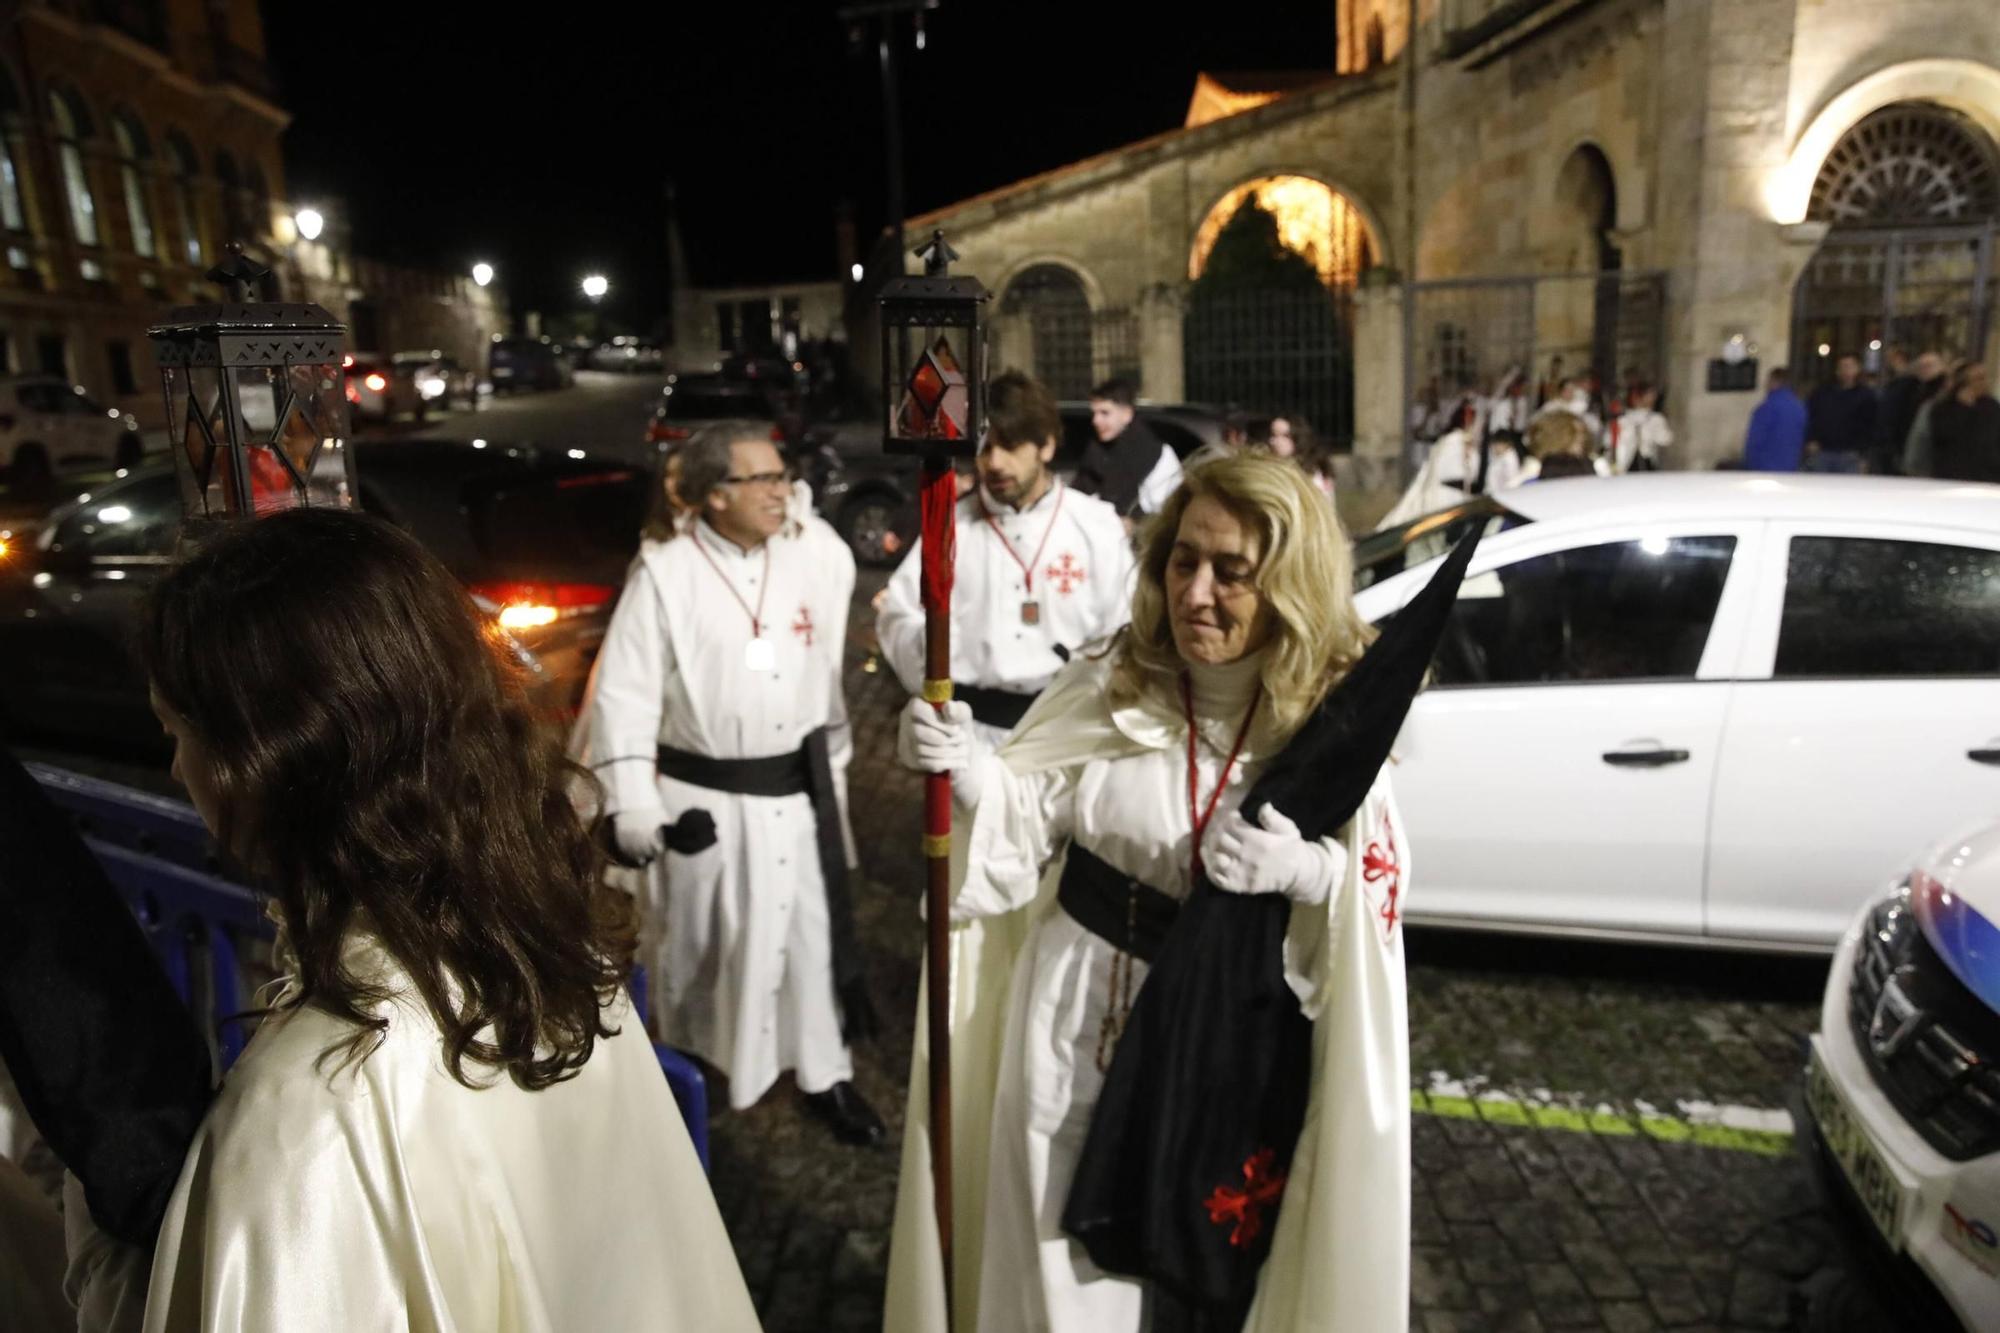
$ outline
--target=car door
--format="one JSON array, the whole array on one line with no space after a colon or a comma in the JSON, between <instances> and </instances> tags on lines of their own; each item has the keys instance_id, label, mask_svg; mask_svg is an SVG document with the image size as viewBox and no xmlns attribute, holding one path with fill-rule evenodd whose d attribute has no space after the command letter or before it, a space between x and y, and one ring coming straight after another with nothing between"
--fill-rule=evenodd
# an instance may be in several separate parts
<instances>
[{"instance_id":1,"label":"car door","mask_svg":"<svg viewBox=\"0 0 2000 1333\"><path fill-rule=\"evenodd\" d=\"M65 451L58 395L61 391L54 385L37 382L18 385L17 395L20 408L19 437L20 441L40 444L53 466L58 464Z\"/></svg>"},{"instance_id":2,"label":"car door","mask_svg":"<svg viewBox=\"0 0 2000 1333\"><path fill-rule=\"evenodd\" d=\"M1701 896L1712 778L1747 601L1741 567L1753 561L1762 526L1751 521L1608 528L1556 536L1528 528L1497 540L1476 561L1451 616L1429 689L1418 697L1400 737L1392 773L1415 861L1412 919L1565 931L1692 935L1701 931ZM1396 579L1398 603L1429 577L1431 566Z\"/></svg>"},{"instance_id":3,"label":"car door","mask_svg":"<svg viewBox=\"0 0 2000 1333\"><path fill-rule=\"evenodd\" d=\"M1908 524L1799 522L1772 527L1772 555L1761 584L1718 777L1706 916L1711 934L1830 946L1868 896L1905 871L1919 850L2000 810L2000 534Z\"/></svg>"}]
</instances>

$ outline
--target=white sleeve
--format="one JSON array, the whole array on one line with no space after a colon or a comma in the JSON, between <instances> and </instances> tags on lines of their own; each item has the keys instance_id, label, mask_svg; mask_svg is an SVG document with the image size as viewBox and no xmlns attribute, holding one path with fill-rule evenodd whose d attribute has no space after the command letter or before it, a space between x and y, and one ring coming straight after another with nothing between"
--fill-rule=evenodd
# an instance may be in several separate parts
<instances>
[{"instance_id":1,"label":"white sleeve","mask_svg":"<svg viewBox=\"0 0 2000 1333\"><path fill-rule=\"evenodd\" d=\"M1646 427L1646 442L1656 449L1667 448L1673 444L1674 436L1670 424L1663 415L1654 412L1649 417Z\"/></svg>"},{"instance_id":2,"label":"white sleeve","mask_svg":"<svg viewBox=\"0 0 2000 1333\"><path fill-rule=\"evenodd\" d=\"M1038 893L1042 868L1068 840L1074 823L1074 796L1079 768L1059 768L1018 775L997 754L978 761L982 766L978 804L972 813L967 839L967 874L953 901L951 916L957 922L998 915L1032 904Z\"/></svg>"},{"instance_id":3,"label":"white sleeve","mask_svg":"<svg viewBox=\"0 0 2000 1333\"><path fill-rule=\"evenodd\" d=\"M616 606L596 664L596 690L590 705L590 754L606 792L605 814L656 808L660 803L656 776L657 752L669 651L661 597L649 566L642 560L636 562Z\"/></svg>"},{"instance_id":4,"label":"white sleeve","mask_svg":"<svg viewBox=\"0 0 2000 1333\"><path fill-rule=\"evenodd\" d=\"M906 557L889 580L877 612L876 635L882 654L906 692L914 695L921 692L924 670L925 646L925 623L920 584L922 547L920 538L911 545Z\"/></svg>"},{"instance_id":5,"label":"white sleeve","mask_svg":"<svg viewBox=\"0 0 2000 1333\"><path fill-rule=\"evenodd\" d=\"M1110 519L1103 537L1102 566L1107 576L1102 582L1100 592L1102 599L1096 637L1107 638L1129 622L1137 578L1136 558L1131 542L1114 516Z\"/></svg>"},{"instance_id":6,"label":"white sleeve","mask_svg":"<svg viewBox=\"0 0 2000 1333\"><path fill-rule=\"evenodd\" d=\"M834 587L829 594L830 666L828 729L829 764L832 769L846 863L851 870L859 866L858 849L849 812L848 770L853 751L853 734L844 694L844 664L849 612L857 573L852 554L843 541L836 556L829 545L830 558L834 563Z\"/></svg>"},{"instance_id":7,"label":"white sleeve","mask_svg":"<svg viewBox=\"0 0 2000 1333\"><path fill-rule=\"evenodd\" d=\"M1168 446L1163 445L1159 459L1139 488L1137 496L1137 507L1140 512L1148 515L1160 512L1182 482L1182 468L1178 458Z\"/></svg>"}]
</instances>

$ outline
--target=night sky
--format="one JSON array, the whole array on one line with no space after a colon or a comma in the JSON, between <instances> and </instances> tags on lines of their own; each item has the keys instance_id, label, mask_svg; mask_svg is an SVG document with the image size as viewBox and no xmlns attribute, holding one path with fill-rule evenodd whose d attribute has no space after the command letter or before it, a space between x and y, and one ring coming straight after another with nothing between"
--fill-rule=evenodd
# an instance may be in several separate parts
<instances>
[{"instance_id":1,"label":"night sky","mask_svg":"<svg viewBox=\"0 0 2000 1333\"><path fill-rule=\"evenodd\" d=\"M581 275L600 269L614 284L607 313L638 328L650 327L666 300L665 185L670 178L696 283L833 278L837 208L851 200L863 251L885 221L881 96L873 42L854 48L832 0L747 0L701 5L670 3L546 6L541 24L508 7L460 4L350 10L336 20L318 5L266 4L269 48L283 103L295 116L285 140L291 198L302 203L337 201L362 255L460 270L483 258L499 267L518 311L571 307ZM1185 22L1156 0L945 0L926 19L926 50L914 51L903 20L906 201L912 214L1180 124L1197 70L1332 68L1334 7L1325 0L1233 0Z\"/></svg>"}]
</instances>

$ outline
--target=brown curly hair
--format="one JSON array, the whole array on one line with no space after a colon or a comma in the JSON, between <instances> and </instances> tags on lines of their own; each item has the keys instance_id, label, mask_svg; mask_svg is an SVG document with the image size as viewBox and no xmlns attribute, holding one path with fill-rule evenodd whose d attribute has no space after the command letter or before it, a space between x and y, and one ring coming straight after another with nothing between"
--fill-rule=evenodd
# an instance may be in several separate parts
<instances>
[{"instance_id":1,"label":"brown curly hair","mask_svg":"<svg viewBox=\"0 0 2000 1333\"><path fill-rule=\"evenodd\" d=\"M443 565L413 539L385 522L357 514L299 510L232 527L207 540L157 586L145 606L139 646L154 689L206 750L219 809L217 839L279 904L299 984L280 1009L312 1004L357 1026L353 1037L328 1051L363 1060L389 1026L374 1010L393 993L343 962L343 943L357 930L373 935L399 963L442 1032L446 1067L462 1084L477 1086L466 1065L487 1066L532 1091L574 1076L610 1029L602 1016L629 974L637 934L630 900L602 884L602 858L570 799L579 769L564 757L554 729L527 704L521 667Z\"/></svg>"}]
</instances>

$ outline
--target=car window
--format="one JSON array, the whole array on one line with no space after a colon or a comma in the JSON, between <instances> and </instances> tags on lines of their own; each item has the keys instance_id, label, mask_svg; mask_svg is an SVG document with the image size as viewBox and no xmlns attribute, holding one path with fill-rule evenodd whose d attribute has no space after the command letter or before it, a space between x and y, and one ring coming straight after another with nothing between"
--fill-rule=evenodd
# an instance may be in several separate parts
<instances>
[{"instance_id":1,"label":"car window","mask_svg":"<svg viewBox=\"0 0 2000 1333\"><path fill-rule=\"evenodd\" d=\"M1887 677L2000 674L2000 553L1985 549L1909 541L1815 536L1792 538L1774 677Z\"/></svg>"},{"instance_id":2,"label":"car window","mask_svg":"<svg viewBox=\"0 0 2000 1333\"><path fill-rule=\"evenodd\" d=\"M90 560L172 556L182 516L177 480L171 472L141 478L96 497L61 522L50 549Z\"/></svg>"},{"instance_id":3,"label":"car window","mask_svg":"<svg viewBox=\"0 0 2000 1333\"><path fill-rule=\"evenodd\" d=\"M59 411L58 390L53 386L42 384L24 384L17 387L18 399L23 410L46 413Z\"/></svg>"},{"instance_id":4,"label":"car window","mask_svg":"<svg viewBox=\"0 0 2000 1333\"><path fill-rule=\"evenodd\" d=\"M767 419L772 415L772 407L764 395L736 390L714 390L689 387L679 388L663 398L664 411L669 418L679 420L715 420L736 417Z\"/></svg>"},{"instance_id":5,"label":"car window","mask_svg":"<svg viewBox=\"0 0 2000 1333\"><path fill-rule=\"evenodd\" d=\"M1477 524L1484 522L1483 538L1524 525L1530 520L1502 507L1496 500L1481 498L1360 538L1353 545L1354 589L1359 591L1443 555Z\"/></svg>"},{"instance_id":6,"label":"car window","mask_svg":"<svg viewBox=\"0 0 2000 1333\"><path fill-rule=\"evenodd\" d=\"M100 403L86 395L72 391L67 396L68 400L66 410L72 413L98 417L106 417L110 415L107 409Z\"/></svg>"},{"instance_id":7,"label":"car window","mask_svg":"<svg viewBox=\"0 0 2000 1333\"><path fill-rule=\"evenodd\" d=\"M1450 618L1435 666L1438 685L1501 685L1655 679L1692 679L1698 667L1733 555L1735 538L1717 536L1603 543L1530 558L1467 578Z\"/></svg>"},{"instance_id":8,"label":"car window","mask_svg":"<svg viewBox=\"0 0 2000 1333\"><path fill-rule=\"evenodd\" d=\"M526 570L545 578L594 578L615 582L636 551L649 488L645 474L638 469L622 468L604 472L579 472L467 484L467 511L479 551L495 576L527 576Z\"/></svg>"}]
</instances>

